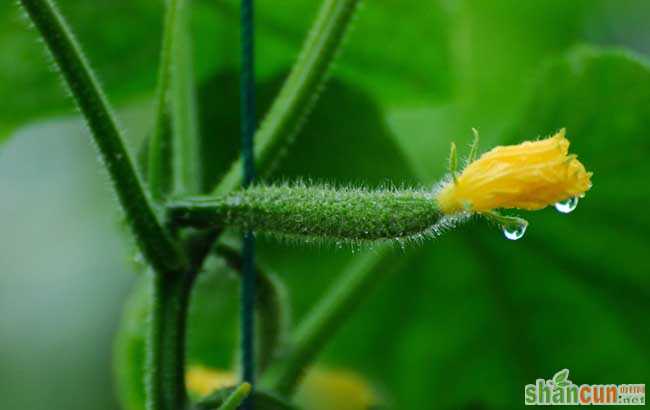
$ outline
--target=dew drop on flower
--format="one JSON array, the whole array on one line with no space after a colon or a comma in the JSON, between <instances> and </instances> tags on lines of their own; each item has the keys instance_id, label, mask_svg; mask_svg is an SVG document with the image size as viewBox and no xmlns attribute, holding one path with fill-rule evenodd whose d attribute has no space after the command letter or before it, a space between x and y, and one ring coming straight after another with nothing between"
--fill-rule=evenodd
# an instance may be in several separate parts
<instances>
[{"instance_id":1,"label":"dew drop on flower","mask_svg":"<svg viewBox=\"0 0 650 410\"><path fill-rule=\"evenodd\" d=\"M506 225L502 225L502 231L505 237L510 240L516 240L521 239L524 235L528 226L527 223L522 223L518 224L516 223Z\"/></svg>"},{"instance_id":2,"label":"dew drop on flower","mask_svg":"<svg viewBox=\"0 0 650 410\"><path fill-rule=\"evenodd\" d=\"M573 197L566 200L558 202L554 205L557 211L567 214L571 212L576 209L579 199L578 197Z\"/></svg>"}]
</instances>

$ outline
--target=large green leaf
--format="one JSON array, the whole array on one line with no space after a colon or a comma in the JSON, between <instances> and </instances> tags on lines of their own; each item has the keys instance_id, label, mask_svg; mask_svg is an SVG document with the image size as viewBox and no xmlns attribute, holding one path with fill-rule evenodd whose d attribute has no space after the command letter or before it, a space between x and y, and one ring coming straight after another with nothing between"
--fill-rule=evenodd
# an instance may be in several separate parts
<instances>
[{"instance_id":1,"label":"large green leaf","mask_svg":"<svg viewBox=\"0 0 650 410\"><path fill-rule=\"evenodd\" d=\"M609 280L634 282L639 291L650 291L650 277L643 273L650 272L650 262L644 256L647 241L643 240L646 230L650 228L650 217L639 208L650 200L647 184L650 167L646 159L650 151L650 138L646 131L650 125L650 66L645 59L622 51L583 48L576 51L545 69L538 83L537 91L505 139L510 142L520 139L522 135L546 135L561 127L566 127L572 144L572 151L577 153L588 168L594 172L593 186L577 210L568 217L552 218L547 214L540 215L539 240L543 242L546 251L554 251L594 274L610 272ZM567 247L567 242L581 243L580 253ZM613 243L605 238L620 238Z\"/></svg>"},{"instance_id":2,"label":"large green leaf","mask_svg":"<svg viewBox=\"0 0 650 410\"><path fill-rule=\"evenodd\" d=\"M356 22L335 71L337 77L358 83L386 104L390 102L446 98L450 91L446 19L441 7L433 3L424 5L414 0L393 2L369 5L361 10L362 18ZM77 36L112 101L122 103L132 98L151 95L155 84L164 3L158 0L98 1L87 3L59 0L58 4ZM3 2L0 7L0 45L3 51L0 63L0 140L4 139L12 129L32 119L58 113L71 111L72 102L67 98L34 30L29 29L18 8L13 2ZM259 2L256 13L257 33L257 70L260 81L268 81L287 72L302 45L303 39L318 10L319 3L290 0L279 6L274 1ZM235 71L238 65L238 2L234 0L216 2L204 0L192 3L195 65L199 78L206 79L218 72ZM413 30L385 30L395 18L411 21ZM427 46L416 53L408 45L420 38L427 38Z\"/></svg>"},{"instance_id":3,"label":"large green leaf","mask_svg":"<svg viewBox=\"0 0 650 410\"><path fill-rule=\"evenodd\" d=\"M124 2L103 1L81 2L65 0L56 2L80 40L88 57L95 67L110 97L119 101L127 97L150 90L154 85L162 15L162 2L151 0L140 0ZM62 112L70 113L72 106L71 98L66 97L52 63L46 55L43 45L37 38L36 30L30 28L26 18L21 18L21 11L16 2L3 2L0 6L0 47L3 51L0 60L0 141L15 127L35 118Z\"/></svg>"},{"instance_id":4,"label":"large green leaf","mask_svg":"<svg viewBox=\"0 0 650 410\"><path fill-rule=\"evenodd\" d=\"M504 115L517 106L526 91L530 76L537 68L540 62L564 51L584 35L585 19L599 1L583 0L570 1L555 0L515 2L508 0L463 0L453 2L457 7L453 29L454 37L459 43L457 50L457 74L460 78L459 85L463 98L480 112Z\"/></svg>"}]
</instances>

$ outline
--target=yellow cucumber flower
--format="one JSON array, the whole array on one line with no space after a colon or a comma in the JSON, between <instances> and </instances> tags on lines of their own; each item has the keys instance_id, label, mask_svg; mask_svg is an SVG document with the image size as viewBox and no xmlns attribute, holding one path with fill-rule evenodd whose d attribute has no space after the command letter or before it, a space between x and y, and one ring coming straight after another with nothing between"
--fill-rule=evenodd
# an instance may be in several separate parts
<instances>
[{"instance_id":1,"label":"yellow cucumber flower","mask_svg":"<svg viewBox=\"0 0 650 410\"><path fill-rule=\"evenodd\" d=\"M437 193L437 201L441 211L446 214L451 214L465 211L474 212L486 212L501 208L516 208L528 210L537 210L564 200L581 196L591 187L591 173L586 171L583 165L576 156L568 153L570 143L565 136L565 130L563 129L551 137L536 141L528 141L517 145L497 146L466 166L460 175L456 176L442 186Z\"/></svg>"}]
</instances>

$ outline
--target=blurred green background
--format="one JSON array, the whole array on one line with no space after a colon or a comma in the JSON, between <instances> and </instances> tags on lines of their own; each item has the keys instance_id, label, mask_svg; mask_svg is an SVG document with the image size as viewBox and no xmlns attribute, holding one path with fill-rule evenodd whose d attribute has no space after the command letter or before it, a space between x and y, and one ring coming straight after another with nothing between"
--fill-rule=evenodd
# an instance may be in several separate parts
<instances>
[{"instance_id":1,"label":"blurred green background","mask_svg":"<svg viewBox=\"0 0 650 410\"><path fill-rule=\"evenodd\" d=\"M482 148L546 136L565 126L574 151L593 174L594 187L573 213L564 216L551 208L525 216L531 224L521 241L508 242L496 228L474 221L433 241L392 253L401 268L385 276L320 356L323 366L351 369L365 376L395 408L480 409L521 407L524 385L568 367L574 383L647 383L650 372L650 264L648 256L650 152L650 3L645 0L429 0L366 0L363 5L328 83L309 121L271 179L302 178L373 186L387 183L431 185L443 175L450 141L467 147L473 126L481 130ZM0 409L117 409L119 395L128 398L124 372L138 372L139 352L125 352L123 343L117 345L119 382L114 378L112 356L123 308L143 269L89 137L35 34L12 1L0 4L0 312ZM163 0L58 1L96 69L127 130L134 153L150 128ZM216 182L238 150L238 2L194 0L192 25L201 110L206 187ZM311 0L257 1L257 64L261 116L291 66L320 2ZM187 360L222 369L231 366L236 343L237 281L219 270L201 277L192 309ZM345 248L279 244L261 239L259 261L285 280L290 293L294 323L300 320L326 288L357 255ZM137 291L129 303L132 313L122 327L122 339L137 347L143 333L141 293Z\"/></svg>"}]
</instances>

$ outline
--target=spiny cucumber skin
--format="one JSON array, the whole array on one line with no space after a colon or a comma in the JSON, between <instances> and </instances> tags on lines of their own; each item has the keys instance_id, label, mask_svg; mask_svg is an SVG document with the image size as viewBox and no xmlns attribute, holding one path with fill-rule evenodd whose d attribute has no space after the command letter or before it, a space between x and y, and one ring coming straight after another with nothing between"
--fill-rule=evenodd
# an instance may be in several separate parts
<instances>
[{"instance_id":1,"label":"spiny cucumber skin","mask_svg":"<svg viewBox=\"0 0 650 410\"><path fill-rule=\"evenodd\" d=\"M351 188L335 188L324 186L256 186L222 196L193 197L174 202L169 206L170 218L178 224L200 227L220 227L229 226L292 238L317 238L350 241L373 241L377 240L411 238L430 234L441 218L433 192L422 190L371 190Z\"/></svg>"}]
</instances>

